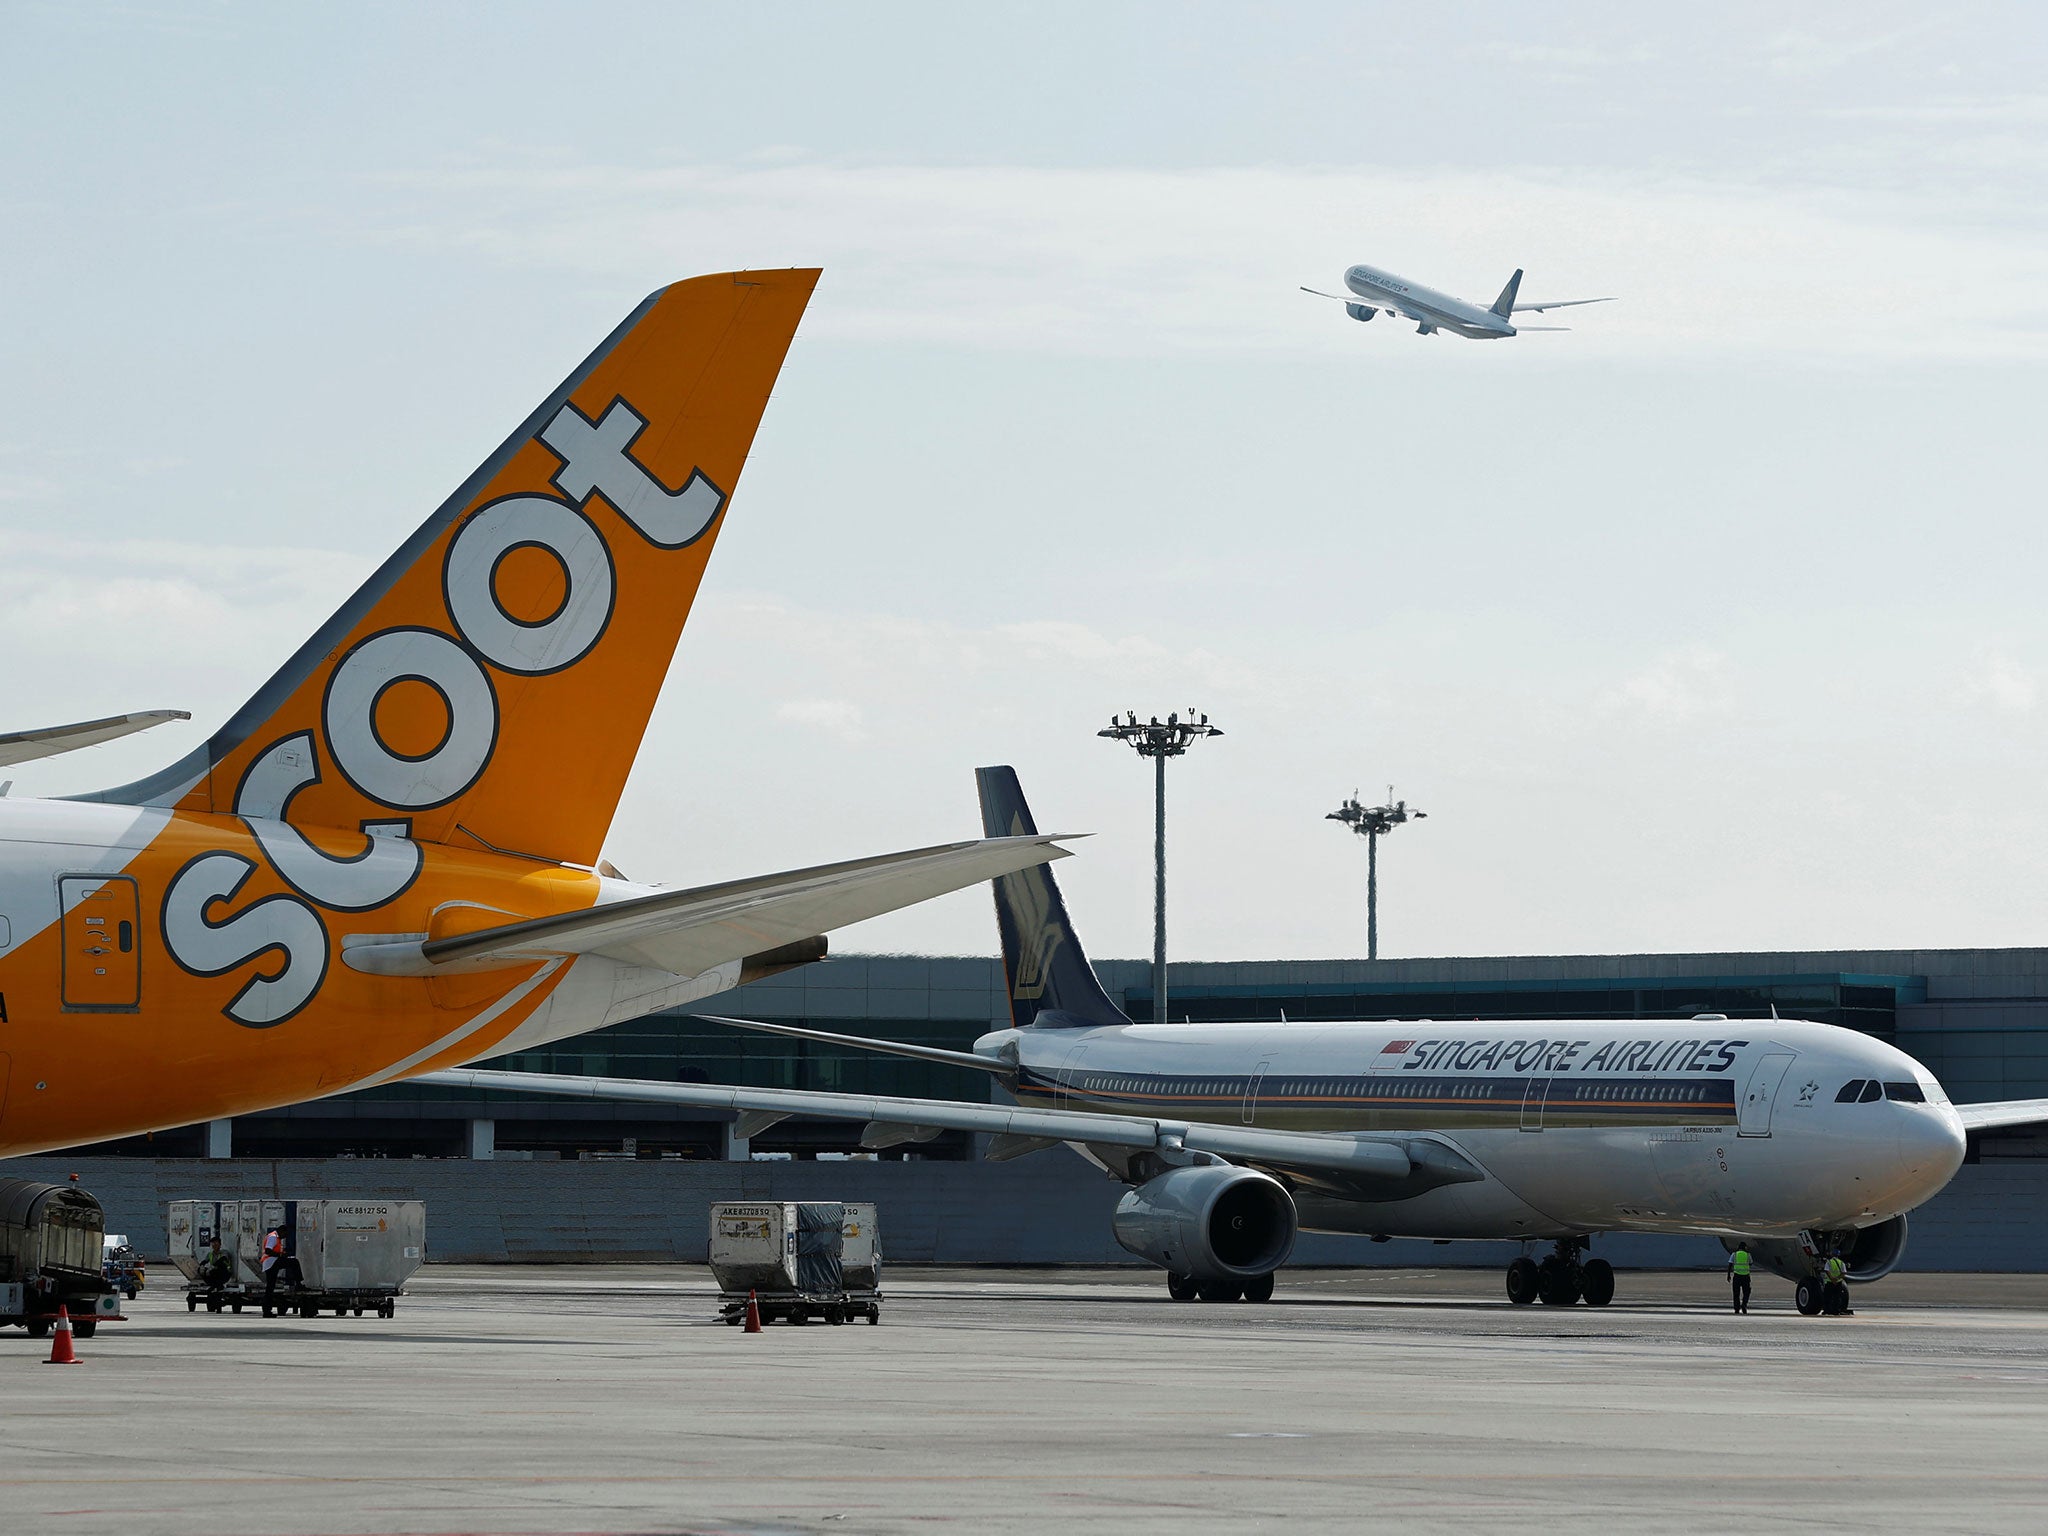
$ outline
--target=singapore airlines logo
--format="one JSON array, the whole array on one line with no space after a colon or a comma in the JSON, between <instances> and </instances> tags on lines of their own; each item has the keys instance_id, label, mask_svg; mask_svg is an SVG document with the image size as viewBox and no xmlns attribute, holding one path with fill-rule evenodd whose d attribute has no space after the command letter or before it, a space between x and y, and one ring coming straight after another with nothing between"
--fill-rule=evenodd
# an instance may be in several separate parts
<instances>
[{"instance_id":1,"label":"singapore airlines logo","mask_svg":"<svg viewBox=\"0 0 2048 1536\"><path fill-rule=\"evenodd\" d=\"M493 760L501 713L493 674L530 679L565 671L588 655L609 628L616 602L616 572L611 548L588 503L600 494L642 540L660 550L678 550L698 540L716 520L727 498L694 469L680 490L668 490L629 453L647 422L620 398L595 421L565 402L537 436L561 464L551 479L560 496L524 493L498 498L468 514L448 544L440 572L450 630L402 625L367 635L337 660L326 680L318 731L298 731L263 749L245 772L233 801L274 870L291 889L221 917L258 866L241 854L218 850L200 855L179 869L164 898L165 945L184 970L214 977L274 956L223 1008L228 1018L254 1029L282 1024L310 1003L328 972L330 949L324 912L360 913L385 905L412 886L423 863L407 814L447 805L472 788ZM365 798L396 813L363 821L364 846L351 856L328 854L282 820L298 791L322 781L329 768ZM547 616L516 613L498 589L508 557L534 550L558 567L559 602ZM437 695L446 726L433 743L393 741L380 728L380 708L394 689L421 687Z\"/></svg>"},{"instance_id":2,"label":"singapore airlines logo","mask_svg":"<svg viewBox=\"0 0 2048 1536\"><path fill-rule=\"evenodd\" d=\"M1032 1001L1044 996L1055 954L1066 938L1066 928L1052 916L1052 887L1042 868L1034 868L1001 876L1006 908L1016 933L1017 969L1012 981L1012 996L1019 1001ZM1023 835L1025 831L1021 816L1013 815L1009 835Z\"/></svg>"}]
</instances>

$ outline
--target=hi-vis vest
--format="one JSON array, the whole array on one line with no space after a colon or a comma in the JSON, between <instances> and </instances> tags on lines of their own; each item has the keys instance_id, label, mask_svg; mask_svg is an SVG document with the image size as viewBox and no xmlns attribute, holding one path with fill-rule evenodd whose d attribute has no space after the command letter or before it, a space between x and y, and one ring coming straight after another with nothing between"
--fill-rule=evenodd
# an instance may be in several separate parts
<instances>
[{"instance_id":1,"label":"hi-vis vest","mask_svg":"<svg viewBox=\"0 0 2048 1536\"><path fill-rule=\"evenodd\" d=\"M1731 1262L1734 1276L1741 1278L1748 1278L1751 1273L1751 1257L1746 1249L1740 1249L1733 1254Z\"/></svg>"},{"instance_id":2,"label":"hi-vis vest","mask_svg":"<svg viewBox=\"0 0 2048 1536\"><path fill-rule=\"evenodd\" d=\"M1832 1282L1839 1282L1844 1279L1846 1268L1844 1261L1838 1256L1832 1256L1827 1260L1825 1272L1827 1279Z\"/></svg>"},{"instance_id":3,"label":"hi-vis vest","mask_svg":"<svg viewBox=\"0 0 2048 1536\"><path fill-rule=\"evenodd\" d=\"M262 1247L262 1267L266 1272L284 1254L284 1241L280 1231L273 1229L264 1236Z\"/></svg>"}]
</instances>

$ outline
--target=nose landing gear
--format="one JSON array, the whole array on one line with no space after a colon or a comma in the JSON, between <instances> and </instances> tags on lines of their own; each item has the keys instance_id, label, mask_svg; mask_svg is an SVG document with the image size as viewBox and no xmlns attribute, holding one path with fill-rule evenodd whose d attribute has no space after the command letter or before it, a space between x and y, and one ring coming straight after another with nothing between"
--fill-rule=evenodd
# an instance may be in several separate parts
<instances>
[{"instance_id":1,"label":"nose landing gear","mask_svg":"<svg viewBox=\"0 0 2048 1536\"><path fill-rule=\"evenodd\" d=\"M1507 1269L1506 1286L1510 1302L1521 1307L1538 1301L1551 1306L1569 1306L1582 1301L1589 1306L1604 1307L1612 1301L1616 1282L1612 1266L1602 1259L1581 1259L1588 1239L1575 1237L1556 1240L1555 1251L1538 1262L1525 1255L1517 1258Z\"/></svg>"}]
</instances>

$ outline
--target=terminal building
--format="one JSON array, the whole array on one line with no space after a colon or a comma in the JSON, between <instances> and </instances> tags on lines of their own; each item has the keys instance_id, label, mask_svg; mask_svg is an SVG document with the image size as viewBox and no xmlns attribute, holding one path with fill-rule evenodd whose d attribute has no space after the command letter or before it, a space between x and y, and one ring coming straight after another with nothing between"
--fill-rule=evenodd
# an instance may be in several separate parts
<instances>
[{"instance_id":1,"label":"terminal building","mask_svg":"<svg viewBox=\"0 0 2048 1536\"><path fill-rule=\"evenodd\" d=\"M1956 1101L2048 1097L2048 949L2024 949L1181 963L1170 969L1170 1014L1191 1021L1682 1019L1711 1012L1735 1019L1801 1018L1862 1030L1898 1046L1934 1071ZM480 1063L494 1069L984 1100L990 1080L965 1069L727 1028L698 1016L721 1013L959 1049L1009 1020L998 960L854 955L815 962L692 1006ZM788 1120L750 1143L736 1141L731 1116L682 1107L437 1090L400 1084L88 1149L115 1156L262 1158L736 1159L774 1153L801 1160L859 1152L860 1124ZM1098 963L1106 987L1135 1021L1154 1017L1150 965L1138 960ZM1971 1160L2048 1159L2048 1134L2019 1130L1972 1140ZM883 1154L889 1160L971 1160L978 1150L961 1132Z\"/></svg>"}]
</instances>

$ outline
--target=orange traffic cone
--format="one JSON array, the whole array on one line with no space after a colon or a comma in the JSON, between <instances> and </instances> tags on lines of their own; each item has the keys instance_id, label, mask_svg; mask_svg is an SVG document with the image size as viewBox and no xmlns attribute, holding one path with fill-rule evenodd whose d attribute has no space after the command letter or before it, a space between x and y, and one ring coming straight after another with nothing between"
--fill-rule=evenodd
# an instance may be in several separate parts
<instances>
[{"instance_id":1,"label":"orange traffic cone","mask_svg":"<svg viewBox=\"0 0 2048 1536\"><path fill-rule=\"evenodd\" d=\"M760 1333L762 1328L756 1293L750 1290L745 1309L743 1333ZM68 1337L65 1346L68 1355Z\"/></svg>"},{"instance_id":2,"label":"orange traffic cone","mask_svg":"<svg viewBox=\"0 0 2048 1536\"><path fill-rule=\"evenodd\" d=\"M73 1351L73 1327L68 1315L68 1307L60 1303L53 1339L52 1352L46 1364L69 1364L82 1363Z\"/></svg>"}]
</instances>

